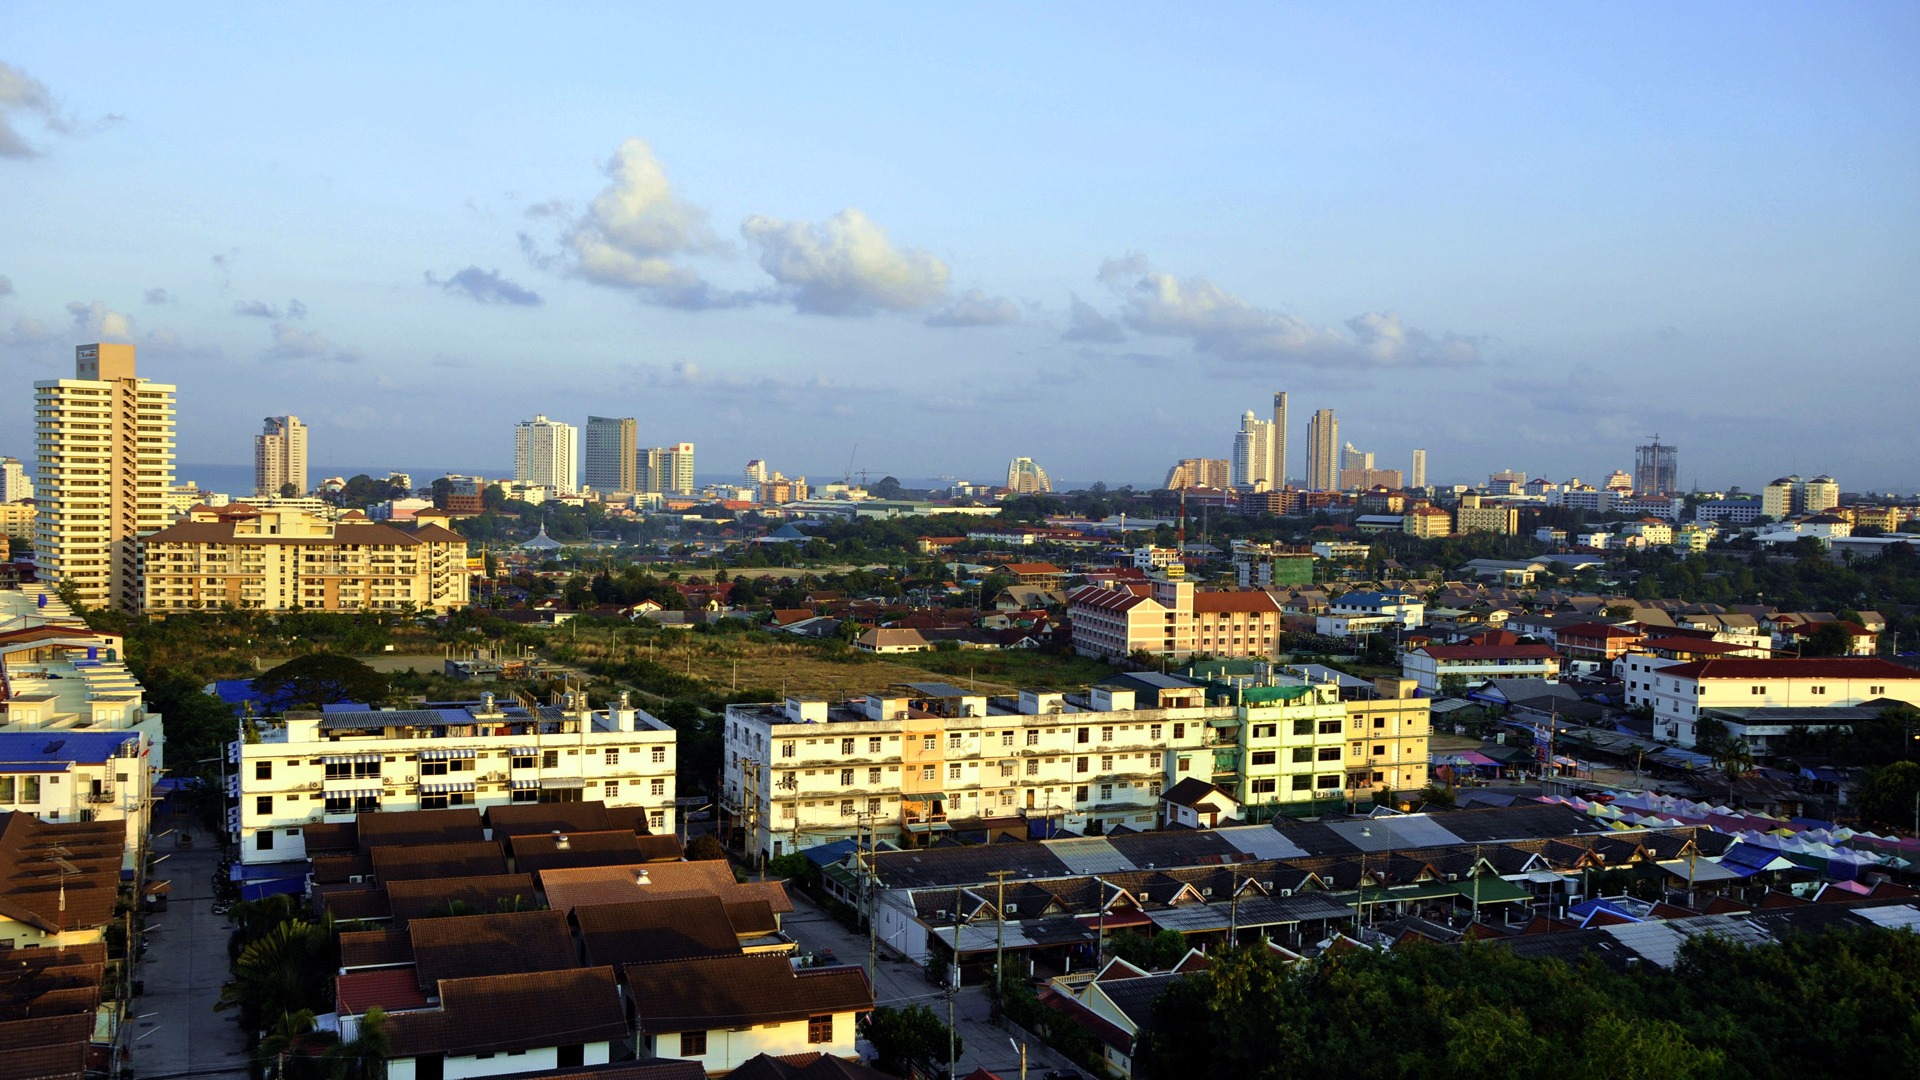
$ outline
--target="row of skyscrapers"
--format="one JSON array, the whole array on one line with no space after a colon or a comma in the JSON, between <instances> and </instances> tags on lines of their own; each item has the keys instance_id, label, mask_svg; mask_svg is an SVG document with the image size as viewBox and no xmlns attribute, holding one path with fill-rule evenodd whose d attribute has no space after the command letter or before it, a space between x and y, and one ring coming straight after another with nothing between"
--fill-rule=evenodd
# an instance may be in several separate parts
<instances>
[{"instance_id":1,"label":"row of skyscrapers","mask_svg":"<svg viewBox=\"0 0 1920 1080\"><path fill-rule=\"evenodd\" d=\"M692 494L694 490L694 445L688 441L663 447L640 447L637 418L588 417L583 441L578 427L537 415L515 427L515 484L550 488L556 494L573 494L584 487L603 494Z\"/></svg>"},{"instance_id":2,"label":"row of skyscrapers","mask_svg":"<svg viewBox=\"0 0 1920 1080\"><path fill-rule=\"evenodd\" d=\"M1169 477L1168 487L1191 486L1228 487L1256 491L1280 490L1288 485L1288 394L1283 391L1274 393L1272 420L1261 420L1253 410L1247 410L1235 435L1226 477L1211 476L1205 458L1182 462ZM1403 487L1400 471L1375 469L1373 454L1340 443L1338 421L1332 409L1320 409L1309 419L1306 467L1303 486L1309 490L1327 491L1378 486ZM1426 486L1426 450L1414 449L1410 487Z\"/></svg>"}]
</instances>

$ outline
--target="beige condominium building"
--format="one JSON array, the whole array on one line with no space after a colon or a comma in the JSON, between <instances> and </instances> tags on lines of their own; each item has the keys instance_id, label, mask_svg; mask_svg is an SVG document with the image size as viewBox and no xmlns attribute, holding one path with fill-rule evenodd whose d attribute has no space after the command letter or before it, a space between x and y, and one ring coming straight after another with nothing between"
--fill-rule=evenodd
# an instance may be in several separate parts
<instances>
[{"instance_id":1,"label":"beige condominium building","mask_svg":"<svg viewBox=\"0 0 1920 1080\"><path fill-rule=\"evenodd\" d=\"M922 846L955 829L1025 835L1040 818L1039 831L1101 832L1117 827L1152 829L1161 793L1184 780L1203 780L1262 817L1336 800L1367 799L1380 787L1404 793L1426 785L1430 703L1403 680L1320 682L1278 675L1265 667L1241 686L1149 674L1125 676L1074 694L1022 690L1016 697L993 697L938 683L916 683L841 704L799 699L727 707L721 811L728 832L750 858L772 857L862 833Z\"/></svg>"},{"instance_id":2,"label":"beige condominium building","mask_svg":"<svg viewBox=\"0 0 1920 1080\"><path fill-rule=\"evenodd\" d=\"M523 803L599 801L610 807L644 807L652 833L675 831L676 732L672 727L623 700L604 710L591 710L584 693L569 691L559 705L529 707L498 703L490 693L474 704L390 710L291 712L280 722L260 725L258 741L229 743L229 831L245 863L305 859L304 825L347 821L366 813Z\"/></svg>"},{"instance_id":3,"label":"beige condominium building","mask_svg":"<svg viewBox=\"0 0 1920 1080\"><path fill-rule=\"evenodd\" d=\"M173 520L166 503L174 475L175 387L138 378L133 345L89 344L76 347L76 378L35 383L37 476L36 481L35 560L45 580L71 588L79 601L89 606L112 606L134 612L141 603L138 537L166 526Z\"/></svg>"},{"instance_id":4,"label":"beige condominium building","mask_svg":"<svg viewBox=\"0 0 1920 1080\"><path fill-rule=\"evenodd\" d=\"M407 528L369 521L354 511L333 522L295 510L263 510L241 503L215 508L197 506L181 521L145 538L144 611L159 616L223 607L269 610L382 611L449 611L469 604L466 540L445 527L429 524Z\"/></svg>"}]
</instances>

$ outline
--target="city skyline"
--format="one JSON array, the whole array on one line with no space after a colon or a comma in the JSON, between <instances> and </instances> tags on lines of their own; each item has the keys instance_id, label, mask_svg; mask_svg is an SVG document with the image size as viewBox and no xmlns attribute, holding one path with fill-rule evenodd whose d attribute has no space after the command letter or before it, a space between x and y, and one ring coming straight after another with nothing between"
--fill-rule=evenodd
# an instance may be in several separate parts
<instances>
[{"instance_id":1,"label":"city skyline","mask_svg":"<svg viewBox=\"0 0 1920 1080\"><path fill-rule=\"evenodd\" d=\"M169 12L12 11L0 17L0 180L19 214L0 258L0 377L16 388L64 376L78 343L138 344L144 372L181 387L180 463L249 462L252 417L299 412L316 439L363 459L500 469L499 433L536 410L577 425L595 413L637 417L642 445L691 440L715 476L762 457L792 476L837 477L857 443L856 471L992 480L1012 455L1032 455L1055 476L1152 486L1177 459L1228 457L1234 419L1285 386L1301 411L1334 410L1354 441L1395 466L1435 449L1434 482L1472 482L1505 465L1597 483L1657 431L1683 448L1682 487L1756 489L1779 474L1831 472L1853 489L1916 489L1908 455L1868 425L1821 421L1920 394L1900 298L1912 292L1920 79L1904 59L1920 36L1914 11L1886 4L1823 12L1703 5L1674 10L1320 13L1225 6L1174 22L1137 10L771 14L733 27L604 9L596 34L402 11L376 36L366 11L241 13L208 34ZM0 453L28 459L34 438L28 401L0 411Z\"/></svg>"}]
</instances>

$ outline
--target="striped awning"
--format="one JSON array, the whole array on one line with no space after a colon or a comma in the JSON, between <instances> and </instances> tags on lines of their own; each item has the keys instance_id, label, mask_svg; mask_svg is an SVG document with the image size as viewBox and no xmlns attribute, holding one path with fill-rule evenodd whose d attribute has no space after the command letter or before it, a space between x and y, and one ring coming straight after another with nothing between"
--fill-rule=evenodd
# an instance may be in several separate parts
<instances>
[{"instance_id":1,"label":"striped awning","mask_svg":"<svg viewBox=\"0 0 1920 1080\"><path fill-rule=\"evenodd\" d=\"M549 777L538 780L539 786L543 789L583 789L586 785L585 779L581 777Z\"/></svg>"},{"instance_id":2,"label":"striped awning","mask_svg":"<svg viewBox=\"0 0 1920 1080\"><path fill-rule=\"evenodd\" d=\"M425 761L438 761L458 759L474 759L477 755L477 750L472 748L451 748L447 749L431 749L419 751L418 760Z\"/></svg>"},{"instance_id":3,"label":"striped awning","mask_svg":"<svg viewBox=\"0 0 1920 1080\"><path fill-rule=\"evenodd\" d=\"M323 765L343 765L376 764L383 760L380 754L357 754L355 755L340 755L328 756L321 758Z\"/></svg>"},{"instance_id":4,"label":"striped awning","mask_svg":"<svg viewBox=\"0 0 1920 1080\"><path fill-rule=\"evenodd\" d=\"M525 790L537 788L541 785L538 780L531 778L517 778L510 781L511 788L515 790Z\"/></svg>"},{"instance_id":5,"label":"striped awning","mask_svg":"<svg viewBox=\"0 0 1920 1080\"><path fill-rule=\"evenodd\" d=\"M513 748L509 752L510 755L516 757L533 757L537 752L537 748L526 746Z\"/></svg>"},{"instance_id":6,"label":"striped awning","mask_svg":"<svg viewBox=\"0 0 1920 1080\"><path fill-rule=\"evenodd\" d=\"M432 795L465 792L473 792L476 785L472 782L449 782L447 783L423 783L419 785L420 793Z\"/></svg>"},{"instance_id":7,"label":"striped awning","mask_svg":"<svg viewBox=\"0 0 1920 1080\"><path fill-rule=\"evenodd\" d=\"M351 798L355 799L372 798L378 798L382 793L380 789L348 789L328 792L328 798Z\"/></svg>"}]
</instances>

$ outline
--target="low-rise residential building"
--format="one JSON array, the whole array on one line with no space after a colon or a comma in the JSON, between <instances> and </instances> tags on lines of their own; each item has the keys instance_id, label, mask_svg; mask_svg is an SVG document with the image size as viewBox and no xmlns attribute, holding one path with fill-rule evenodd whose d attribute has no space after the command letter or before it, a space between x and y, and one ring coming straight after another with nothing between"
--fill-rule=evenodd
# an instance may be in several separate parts
<instances>
[{"instance_id":1,"label":"low-rise residential building","mask_svg":"<svg viewBox=\"0 0 1920 1080\"><path fill-rule=\"evenodd\" d=\"M36 511L36 504L29 499L7 502L0 502L0 536L29 539L33 536Z\"/></svg>"},{"instance_id":2,"label":"low-rise residential building","mask_svg":"<svg viewBox=\"0 0 1920 1080\"><path fill-rule=\"evenodd\" d=\"M1477 532L1486 532L1505 535L1515 534L1519 531L1518 510L1504 503L1486 502L1481 495L1470 493L1462 497L1455 511L1455 531L1461 535Z\"/></svg>"},{"instance_id":3,"label":"low-rise residential building","mask_svg":"<svg viewBox=\"0 0 1920 1080\"><path fill-rule=\"evenodd\" d=\"M656 833L675 830L676 730L622 701L605 710L591 710L583 694L569 693L566 705L531 707L498 705L489 693L479 703L395 710L290 712L282 721L262 726L257 740L229 744L229 794L239 801L229 810L228 827L244 862L282 862L306 858L303 825L343 821L374 812L522 803L600 801L611 807L644 807L649 828Z\"/></svg>"},{"instance_id":4,"label":"low-rise residential building","mask_svg":"<svg viewBox=\"0 0 1920 1080\"><path fill-rule=\"evenodd\" d=\"M1216 762L1213 747L1232 749L1232 739L1210 725L1233 723L1234 709L1206 704L1203 687L1163 688L1156 708L1135 708L1135 691L1097 686L1083 695L1025 691L1016 699L988 697L942 683L917 683L842 705L803 699L727 707L721 811L750 857L775 856L871 830L882 836L920 844L964 821L1043 819L1076 831L1114 825L1150 827L1161 791L1190 775L1211 781L1234 780L1232 755Z\"/></svg>"},{"instance_id":5,"label":"low-rise residential building","mask_svg":"<svg viewBox=\"0 0 1920 1080\"><path fill-rule=\"evenodd\" d=\"M1609 665L1616 658L1628 652L1643 639L1644 635L1640 630L1599 622L1584 622L1554 627L1552 643L1569 661L1594 661Z\"/></svg>"},{"instance_id":6,"label":"low-rise residential building","mask_svg":"<svg viewBox=\"0 0 1920 1080\"><path fill-rule=\"evenodd\" d=\"M469 604L466 539L438 525L423 525L410 529L371 522L356 512L332 522L294 510L261 510L241 502L218 508L196 507L181 521L142 538L144 610L153 617L224 607L270 610L383 611L451 611Z\"/></svg>"},{"instance_id":7,"label":"low-rise residential building","mask_svg":"<svg viewBox=\"0 0 1920 1080\"><path fill-rule=\"evenodd\" d=\"M388 1050L385 1065L386 1080L450 1080L601 1066L611 1062L613 1049L624 1045L630 1033L612 968L598 967L525 972L439 980L434 1009L392 1011L387 1021ZM343 1038L358 1035L357 1017L343 1025Z\"/></svg>"},{"instance_id":8,"label":"low-rise residential building","mask_svg":"<svg viewBox=\"0 0 1920 1080\"><path fill-rule=\"evenodd\" d=\"M43 946L48 954L61 948L99 944L108 926L117 923L116 908L125 860L125 832L114 822L45 821L28 812L0 810L0 941L13 956L36 955L25 951ZM14 976L27 964L10 958ZM36 1016L47 1002L34 1004Z\"/></svg>"},{"instance_id":9,"label":"low-rise residential building","mask_svg":"<svg viewBox=\"0 0 1920 1080\"><path fill-rule=\"evenodd\" d=\"M1645 671L1633 670L1626 689L1628 706L1650 705L1654 713L1655 737L1674 740L1686 748L1695 745L1698 722L1704 712L1717 709L1854 707L1882 701L1920 705L1920 671L1877 658L1851 657L1814 659L1729 657L1655 666L1642 662Z\"/></svg>"},{"instance_id":10,"label":"low-rise residential building","mask_svg":"<svg viewBox=\"0 0 1920 1080\"><path fill-rule=\"evenodd\" d=\"M1472 644L1468 645L1427 645L1407 651L1402 658L1403 676L1416 681L1421 691L1430 694L1461 691L1492 678L1557 678L1561 665L1560 657L1551 646L1539 644Z\"/></svg>"},{"instance_id":11,"label":"low-rise residential building","mask_svg":"<svg viewBox=\"0 0 1920 1080\"><path fill-rule=\"evenodd\" d=\"M627 966L624 971L634 1018L637 1053L643 1058L657 1057L698 1062L713 1075L728 1073L760 1054L785 1055L813 1052L850 1061L856 1059L857 1017L874 1008L874 997L862 968L845 966L798 970L778 954L712 957Z\"/></svg>"},{"instance_id":12,"label":"low-rise residential building","mask_svg":"<svg viewBox=\"0 0 1920 1080\"><path fill-rule=\"evenodd\" d=\"M1329 603L1330 614L1337 616L1372 616L1381 617L1404 629L1415 629L1424 625L1425 604L1408 593L1396 591L1354 591L1335 597Z\"/></svg>"},{"instance_id":13,"label":"low-rise residential building","mask_svg":"<svg viewBox=\"0 0 1920 1080\"><path fill-rule=\"evenodd\" d=\"M1276 651L1282 626L1280 605L1267 591L1198 591L1189 580L1161 576L1141 582L1117 581L1110 585L1086 585L1068 593L1068 606L1075 650L1083 655L1121 657L1138 651L1179 659L1201 652L1224 657L1267 657Z\"/></svg>"},{"instance_id":14,"label":"low-rise residential building","mask_svg":"<svg viewBox=\"0 0 1920 1080\"><path fill-rule=\"evenodd\" d=\"M1417 503L1407 511L1403 518L1402 526L1404 533L1420 538L1443 538L1452 534L1452 518L1444 509L1423 501Z\"/></svg>"}]
</instances>

